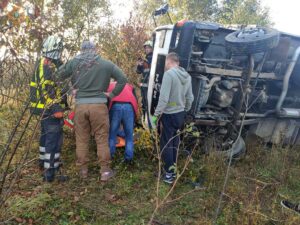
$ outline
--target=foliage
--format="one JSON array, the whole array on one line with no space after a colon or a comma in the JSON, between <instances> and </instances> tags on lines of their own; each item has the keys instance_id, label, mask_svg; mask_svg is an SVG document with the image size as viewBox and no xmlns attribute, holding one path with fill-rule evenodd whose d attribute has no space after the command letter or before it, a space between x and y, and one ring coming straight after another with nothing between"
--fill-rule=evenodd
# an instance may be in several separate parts
<instances>
[{"instance_id":1,"label":"foliage","mask_svg":"<svg viewBox=\"0 0 300 225\"><path fill-rule=\"evenodd\" d=\"M85 181L79 180L75 167L74 136L66 132L63 151L65 173L70 176L70 181L63 184L56 182L49 184L43 183L35 162L38 150L38 135L34 132L38 121L32 120L30 127L25 126L30 113L26 113L19 126L12 146L16 146L23 132L27 130L17 149L17 153L12 163L6 185L9 197L4 210L0 212L0 222L38 224L146 224L151 216L156 200L155 184L157 179L154 175L157 171L157 164L153 156L155 153L151 133L140 129L135 132L139 134L135 147L135 164L127 166L122 163L123 151L119 150L113 164L118 174L111 183L99 183L99 166L97 161L95 146L91 146L91 165L89 178ZM77 53L82 40L88 38L96 42L101 56L111 60L121 67L129 77L130 82L138 86L139 79L135 72L135 64L138 57L143 56L142 45L151 35L149 19L153 10L160 5L162 1L152 0L144 0L139 3L141 7L137 14L133 13L127 22L116 24L111 16L110 3L106 0L33 0L35 1L17 1L13 10L8 10L6 1L0 2L0 48L3 44L7 49L7 57L0 61L0 154L5 147L7 139L20 117L28 96L28 85L35 61L39 54L42 41L48 35L58 33L64 37L66 52L65 61ZM294 149L277 148L269 149L264 146L247 146L250 150L246 156L231 169L231 177L224 200L222 213L218 219L216 224L300 224L299 218L287 211L282 211L279 203L283 199L294 199L299 202L300 185L299 180L300 152ZM153 221L157 224L212 224L217 202L224 179L224 172L227 165L223 158L215 155L201 155L197 151L175 189L166 200L167 204L159 209ZM181 19L208 20L224 23L234 23L270 25L269 11L262 7L260 0L242 0L222 1L220 5L217 0L191 1L170 0L171 16L174 22ZM186 156L186 151L180 150L177 170L181 172ZM199 137L200 133L190 124L187 128L189 138ZM164 197L170 190L169 186L160 186L158 197ZM21 12L27 2L30 12ZM14 148L10 148L6 160L13 154ZM168 19L161 17L160 23L166 23ZM21 173L15 178L15 168ZM16 11L22 14L16 16ZM206 188L200 190L199 186ZM191 140L190 145L195 145ZM6 164L0 170L2 172Z\"/></svg>"},{"instance_id":2,"label":"foliage","mask_svg":"<svg viewBox=\"0 0 300 225\"><path fill-rule=\"evenodd\" d=\"M175 22L183 19L198 20L214 20L215 17L218 10L217 0L171 0L168 1L170 8L170 15L174 23ZM153 11L158 8L163 2L156 0L144 0L142 4L141 11L148 14L149 18ZM169 20L165 19L159 21L166 23Z\"/></svg>"},{"instance_id":3,"label":"foliage","mask_svg":"<svg viewBox=\"0 0 300 225\"><path fill-rule=\"evenodd\" d=\"M25 212L27 213L29 218L33 216L33 217L37 218L38 216L39 215L34 215L38 209L42 208L46 208L48 204L48 203L52 201L51 196L47 193L40 193L30 198L26 197L18 196L17 195L10 199L7 203L7 208L11 216L12 215L19 215Z\"/></svg>"},{"instance_id":4,"label":"foliage","mask_svg":"<svg viewBox=\"0 0 300 225\"><path fill-rule=\"evenodd\" d=\"M224 0L220 1L212 0L206 0L202 1L198 0L171 0L168 1L170 8L170 15L174 23L175 22L184 19L203 21L207 21L218 22L222 24L235 24L246 25L250 24L267 25L271 25L271 22L268 8L263 7L260 0ZM155 9L159 8L162 2L157 0L144 0L141 4L141 13L147 13L150 17ZM169 23L168 18L166 16L158 18L159 24L164 24Z\"/></svg>"},{"instance_id":5,"label":"foliage","mask_svg":"<svg viewBox=\"0 0 300 225\"><path fill-rule=\"evenodd\" d=\"M9 18L3 16L3 22L0 30L4 34L0 39L0 48L2 43L8 49L6 59L11 58L17 55L34 63L40 52L40 48L43 41L48 35L57 34L63 36L65 45L65 60L73 56L78 52L81 42L85 39L89 39L94 41L98 44L100 54L116 63L128 76L130 81L139 87L139 78L135 71L136 61L138 57L143 57L143 44L149 37L149 24L140 15L132 14L128 21L121 24L116 24L111 17L111 13L110 6L107 0L78 0L74 1L68 0L59 1L55 0L48 0L47 4L43 1L37 1L31 6L38 9L39 12L36 17L32 17L28 14L22 14L25 19L15 18L14 24ZM25 9L25 4L17 6L20 12ZM13 14L13 10L8 10L3 11L7 14Z\"/></svg>"},{"instance_id":6,"label":"foliage","mask_svg":"<svg viewBox=\"0 0 300 225\"><path fill-rule=\"evenodd\" d=\"M218 21L223 24L236 24L247 25L252 24L256 25L267 26L272 25L271 20L269 14L269 9L262 6L261 1L259 0L223 0L222 3L220 12L218 16Z\"/></svg>"},{"instance_id":7,"label":"foliage","mask_svg":"<svg viewBox=\"0 0 300 225\"><path fill-rule=\"evenodd\" d=\"M132 15L124 24L118 26L111 24L102 29L100 29L98 35L97 40L100 46L100 50L102 55L106 58L111 60L119 66L129 78L129 81L139 87L139 76L135 70L136 66L136 62L139 57L144 57L143 48L143 43L147 40L148 36L147 32L148 28L148 24L140 18Z\"/></svg>"},{"instance_id":8,"label":"foliage","mask_svg":"<svg viewBox=\"0 0 300 225\"><path fill-rule=\"evenodd\" d=\"M67 139L64 146L63 157L67 174L71 177L69 182L63 184L55 182L51 185L42 182L38 170L34 164L29 164L22 171L21 180L18 184L18 188L12 192L12 196L6 204L7 210L1 212L0 221L12 219L11 224L15 221L24 223L45 224L147 224L152 213L155 200L155 186L156 178L153 174L158 168L151 159L137 150L135 166L127 166L122 163L123 151L119 150L114 162L117 175L112 182L104 183L99 182L98 166L95 146L91 152L91 165L89 178L85 181L79 180L74 163L75 156L74 147L71 139ZM299 177L300 155L298 149L287 149L279 147L269 148L260 145L256 146L250 145L251 150L244 159L236 163L231 170L231 178L224 199L222 213L215 224L239 224L243 225L254 224L284 224L291 225L300 223L299 217L291 212L282 210L279 202L283 199L292 199L299 202L300 184L297 177ZM173 193L168 197L166 206L161 208L153 221L158 224L204 224L212 224L217 203L224 178L224 172L227 165L223 158L215 155L201 155L197 151L191 163L181 178ZM159 193L162 197L168 192L170 187L162 184ZM198 189L194 182L200 179L205 182L200 184L204 189ZM185 157L184 153L180 151L180 157L179 166L184 163ZM32 151L30 158L37 155ZM187 196L183 194L190 192Z\"/></svg>"},{"instance_id":9,"label":"foliage","mask_svg":"<svg viewBox=\"0 0 300 225\"><path fill-rule=\"evenodd\" d=\"M73 40L79 39L80 40L85 39L89 39L97 34L97 30L102 27L104 23L108 20L111 14L108 1L106 0L75 0L77 1L69 0L64 0L61 4L62 11L63 17L62 22L65 28L70 32Z\"/></svg>"},{"instance_id":10,"label":"foliage","mask_svg":"<svg viewBox=\"0 0 300 225\"><path fill-rule=\"evenodd\" d=\"M135 128L135 135L136 135L135 139L136 151L144 153L144 155L150 158L155 156L155 149L153 148L154 144L153 138L149 130L146 130L141 128L137 128L136 130Z\"/></svg>"}]
</instances>

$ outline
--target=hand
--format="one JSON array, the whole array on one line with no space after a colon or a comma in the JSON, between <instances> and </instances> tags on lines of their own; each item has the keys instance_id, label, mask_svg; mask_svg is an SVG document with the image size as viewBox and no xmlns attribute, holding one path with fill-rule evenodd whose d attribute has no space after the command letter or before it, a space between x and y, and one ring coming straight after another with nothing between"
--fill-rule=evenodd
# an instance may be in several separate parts
<instances>
[{"instance_id":1,"label":"hand","mask_svg":"<svg viewBox=\"0 0 300 225\"><path fill-rule=\"evenodd\" d=\"M158 125L157 124L158 117L157 116L153 116L152 115L151 120L154 125Z\"/></svg>"},{"instance_id":2,"label":"hand","mask_svg":"<svg viewBox=\"0 0 300 225\"><path fill-rule=\"evenodd\" d=\"M104 93L107 98L111 98L110 97L108 92L104 92Z\"/></svg>"},{"instance_id":3,"label":"hand","mask_svg":"<svg viewBox=\"0 0 300 225\"><path fill-rule=\"evenodd\" d=\"M76 97L77 91L79 89L73 89L72 92L73 97Z\"/></svg>"},{"instance_id":4,"label":"hand","mask_svg":"<svg viewBox=\"0 0 300 225\"><path fill-rule=\"evenodd\" d=\"M64 114L63 112L55 112L53 115L53 117L59 119L63 118Z\"/></svg>"},{"instance_id":5,"label":"hand","mask_svg":"<svg viewBox=\"0 0 300 225\"><path fill-rule=\"evenodd\" d=\"M139 66L142 66L144 62L142 59L139 59L137 62L138 67Z\"/></svg>"}]
</instances>

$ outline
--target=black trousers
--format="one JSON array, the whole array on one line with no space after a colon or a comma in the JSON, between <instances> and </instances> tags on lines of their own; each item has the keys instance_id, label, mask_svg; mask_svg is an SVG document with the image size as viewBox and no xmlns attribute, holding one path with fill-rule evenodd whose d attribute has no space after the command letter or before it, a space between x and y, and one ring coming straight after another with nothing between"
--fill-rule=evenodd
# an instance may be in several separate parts
<instances>
[{"instance_id":1,"label":"black trousers","mask_svg":"<svg viewBox=\"0 0 300 225\"><path fill-rule=\"evenodd\" d=\"M60 164L60 154L63 141L63 119L60 119L54 118L50 116L46 117L46 116L42 118L41 123L40 149L40 163L44 163L43 164L45 171L45 172L44 176L48 176L53 177L55 174L55 170L56 172L59 168ZM42 153L41 149L45 150Z\"/></svg>"},{"instance_id":2,"label":"black trousers","mask_svg":"<svg viewBox=\"0 0 300 225\"><path fill-rule=\"evenodd\" d=\"M142 114L144 118L145 118L147 111L147 103L148 105L147 97L148 87L141 87L141 91L142 103Z\"/></svg>"},{"instance_id":3,"label":"black trousers","mask_svg":"<svg viewBox=\"0 0 300 225\"><path fill-rule=\"evenodd\" d=\"M177 153L179 147L180 139L179 135L177 133L178 130L181 129L184 123L186 112L184 111L182 112L171 114L162 114L162 115L159 122L161 127L160 144L161 155L164 165L164 169L167 173L171 173L175 172L173 167L176 163Z\"/></svg>"}]
</instances>

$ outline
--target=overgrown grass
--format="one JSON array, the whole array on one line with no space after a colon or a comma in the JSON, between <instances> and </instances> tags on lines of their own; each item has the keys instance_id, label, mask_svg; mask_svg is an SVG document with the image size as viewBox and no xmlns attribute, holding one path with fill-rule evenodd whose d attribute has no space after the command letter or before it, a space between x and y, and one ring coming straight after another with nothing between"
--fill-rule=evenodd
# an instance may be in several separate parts
<instances>
[{"instance_id":1,"label":"overgrown grass","mask_svg":"<svg viewBox=\"0 0 300 225\"><path fill-rule=\"evenodd\" d=\"M25 167L21 173L20 179L15 186L12 193L5 206L5 211L1 211L1 221L5 221L9 224L104 224L120 224L133 225L147 224L155 207L156 193L155 195L157 164L149 149L144 149L143 138L150 138L146 134L142 134L136 149L135 162L134 166L127 166L122 163L123 151L119 150L113 165L117 173L116 177L108 183L100 183L99 178L99 166L96 160L95 144L91 143L89 179L80 181L75 164L75 151L74 136L67 130L63 149L64 171L70 178L69 182L48 184L42 182L41 175L34 162ZM218 225L249 224L284 224L293 225L300 224L300 218L295 213L281 209L280 200L289 199L296 202L300 201L300 154L298 148L290 149L278 147L269 148L261 145L250 145L245 157L234 164L230 172L230 178L222 204L222 211L217 221ZM155 218L154 224L212 224L223 183L227 165L225 160L215 155L202 155L196 152L191 163L166 203L159 211ZM162 183L159 194L161 198L166 194L170 187ZM38 151L37 147L30 152L30 158L37 157ZM194 184L203 181L202 188L197 189ZM183 161L185 157L182 152L179 160Z\"/></svg>"}]
</instances>

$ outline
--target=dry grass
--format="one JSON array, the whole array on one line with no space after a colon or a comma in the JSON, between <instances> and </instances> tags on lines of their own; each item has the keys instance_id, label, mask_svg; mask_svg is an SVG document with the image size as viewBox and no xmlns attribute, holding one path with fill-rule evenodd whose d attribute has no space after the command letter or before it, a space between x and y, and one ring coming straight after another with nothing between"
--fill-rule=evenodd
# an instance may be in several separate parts
<instances>
[{"instance_id":1,"label":"dry grass","mask_svg":"<svg viewBox=\"0 0 300 225\"><path fill-rule=\"evenodd\" d=\"M153 174L157 171L157 163L150 148L149 135L142 133L136 147L135 164L132 168L122 164L123 152L119 152L113 164L117 172L117 176L111 182L104 184L99 182L99 166L95 160L91 160L90 171L90 177L85 181L79 180L75 164L75 152L74 137L71 132L66 130L65 141L63 150L64 170L70 177L69 181L63 184L55 182L51 184L42 183L41 175L34 161L28 164L22 169L20 177L13 190L5 206L5 210L0 213L0 221L7 221L7 224L31 224L126 224L130 225L139 224L147 224L155 207L156 197L156 179ZM218 225L251 224L284 224L293 225L300 224L300 217L292 212L282 209L279 202L284 199L290 199L296 202L300 201L300 154L297 148L292 149L277 147L269 148L259 144L248 146L248 152L243 159L235 163L230 171L230 178L222 205L222 212L217 221ZM224 159L214 155L202 155L197 151L193 158L174 190L167 199L165 204L159 209L152 224L211 224L214 218L218 200L223 183L227 164ZM38 156L37 141L32 146L27 162ZM163 197L169 192L170 186L162 185L159 190L159 196ZM95 145L91 142L91 159L96 159ZM180 156L179 167L183 166L186 157L182 152ZM204 182L201 187L206 189L195 189L194 183ZM26 149L20 148L20 153ZM5 127L10 127L5 122ZM26 139L22 146L26 145ZM2 111L2 116L6 113Z\"/></svg>"}]
</instances>

